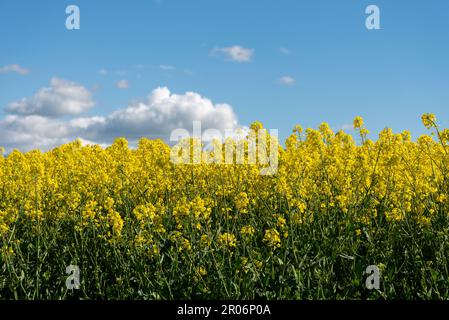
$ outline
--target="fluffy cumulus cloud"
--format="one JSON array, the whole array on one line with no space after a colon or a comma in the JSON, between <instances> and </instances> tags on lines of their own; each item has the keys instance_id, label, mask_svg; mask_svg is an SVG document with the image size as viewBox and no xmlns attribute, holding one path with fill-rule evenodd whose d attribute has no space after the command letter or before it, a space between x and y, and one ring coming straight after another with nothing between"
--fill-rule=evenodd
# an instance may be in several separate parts
<instances>
[{"instance_id":1,"label":"fluffy cumulus cloud","mask_svg":"<svg viewBox=\"0 0 449 320\"><path fill-rule=\"evenodd\" d=\"M9 73L13 72L22 75L27 75L29 72L29 70L17 64L10 64L12 65L8 65L1 67L0 68L0 74L5 73Z\"/></svg>"},{"instance_id":2,"label":"fluffy cumulus cloud","mask_svg":"<svg viewBox=\"0 0 449 320\"><path fill-rule=\"evenodd\" d=\"M23 98L20 100L12 102L6 107L5 111L10 114L27 115L37 115L51 117L55 117L80 114L91 108L94 104L92 98L92 94L84 87L73 82L57 78L53 78L50 83L50 87L42 88L31 98Z\"/></svg>"},{"instance_id":3,"label":"fluffy cumulus cloud","mask_svg":"<svg viewBox=\"0 0 449 320\"><path fill-rule=\"evenodd\" d=\"M127 108L118 110L99 121L87 127L88 139L106 141L114 136L125 136L132 140L137 139L142 136L157 137L167 138L173 130L180 128L184 128L191 131L193 121L200 121L204 129L210 128L214 128L222 131L234 128L237 124L237 120L231 106L224 104L218 104L214 105L210 100L194 92L188 92L182 95L173 94L165 87L154 89L147 101L139 102L128 106Z\"/></svg>"},{"instance_id":4,"label":"fluffy cumulus cloud","mask_svg":"<svg viewBox=\"0 0 449 320\"><path fill-rule=\"evenodd\" d=\"M0 145L10 151L15 148L25 151L36 148L47 150L58 145L77 139L90 143L105 145L112 143L116 137L126 137L133 145L142 137L169 139L171 132L176 129L181 128L191 132L193 121L200 121L202 130L216 129L224 133L227 130L234 130L239 127L237 118L231 106L227 104L215 104L210 100L197 93L189 92L182 94L172 94L167 87L161 87L154 90L145 101L133 103L126 107L115 111L106 116L84 117L59 118L41 114L31 114L25 113L9 115L0 122ZM64 105L64 101L59 102Z\"/></svg>"},{"instance_id":5,"label":"fluffy cumulus cloud","mask_svg":"<svg viewBox=\"0 0 449 320\"><path fill-rule=\"evenodd\" d=\"M241 46L231 46L233 47L215 48L211 51L211 55L215 56L220 55L218 56L223 56L226 60L238 62L250 62L254 53L254 49L251 49L245 48Z\"/></svg>"},{"instance_id":6,"label":"fluffy cumulus cloud","mask_svg":"<svg viewBox=\"0 0 449 320\"><path fill-rule=\"evenodd\" d=\"M68 128L63 123L51 118L43 117L38 115L24 116L10 115L0 121L0 146L5 147L8 152L15 148L25 151L33 149L39 149L46 150L50 148L69 141L68 138Z\"/></svg>"}]
</instances>

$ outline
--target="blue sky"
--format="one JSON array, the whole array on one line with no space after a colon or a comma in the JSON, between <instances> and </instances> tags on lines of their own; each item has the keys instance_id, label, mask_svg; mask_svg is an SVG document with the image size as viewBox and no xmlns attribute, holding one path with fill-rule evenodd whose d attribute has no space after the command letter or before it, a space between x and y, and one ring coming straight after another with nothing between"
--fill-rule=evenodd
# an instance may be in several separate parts
<instances>
[{"instance_id":1,"label":"blue sky","mask_svg":"<svg viewBox=\"0 0 449 320\"><path fill-rule=\"evenodd\" d=\"M426 131L421 124L420 115L426 112L434 112L444 127L449 125L449 0L397 0L393 1L371 0L306 0L159 0L108 1L104 0L42 1L0 0L0 145L28 149L34 147L45 148L79 133L65 128L63 124L73 118L106 117L115 111L143 101L149 106L148 97L157 87L167 87L171 93L182 95L191 91L211 100L213 107L222 103L230 105L240 125L247 125L258 119L268 128L278 129L281 138L285 139L296 124L314 128L326 121L336 130L351 124L355 115L363 116L369 130L377 132L387 125L397 131L410 129L415 137ZM62 79L61 86L71 85L90 94L82 112L44 118L49 114L11 112L11 103L27 98L26 107L38 103L33 98L43 88L49 88L53 78ZM80 7L81 29L68 31L65 27L65 8L72 3ZM381 15L381 30L365 29L365 8L371 4L378 5ZM246 61L234 61L226 55L227 49L237 46L252 53ZM86 139L101 143L108 142L105 134L114 135L113 125L108 126L101 135L88 133ZM151 135L152 131L160 132L153 122L150 129L134 132ZM60 136L48 135L44 126L60 132ZM29 140L33 135L47 141L34 144ZM127 135L126 126L121 126L116 135ZM29 116L43 117L37 126ZM28 130L26 136L16 139L21 130ZM215 122L221 113L210 113ZM186 103L182 97L170 103ZM121 90L117 85L119 80L126 85ZM227 122L234 119L226 112ZM23 72L18 72L14 65L19 66Z\"/></svg>"}]
</instances>

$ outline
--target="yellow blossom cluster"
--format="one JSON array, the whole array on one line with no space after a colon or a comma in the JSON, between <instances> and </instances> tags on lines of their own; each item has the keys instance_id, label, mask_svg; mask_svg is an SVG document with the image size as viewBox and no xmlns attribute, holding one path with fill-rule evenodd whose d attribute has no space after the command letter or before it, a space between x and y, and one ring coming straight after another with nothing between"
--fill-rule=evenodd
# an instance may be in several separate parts
<instances>
[{"instance_id":1,"label":"yellow blossom cluster","mask_svg":"<svg viewBox=\"0 0 449 320\"><path fill-rule=\"evenodd\" d=\"M344 215L358 223L357 236L361 235L361 228L377 219L384 219L389 223L411 218L426 225L437 215L448 211L449 129L440 130L435 115L427 114L421 118L427 128L436 130L436 135L423 135L413 142L408 131L396 134L390 129L383 130L376 140L370 140L362 118L358 117L354 120L354 128L359 134L359 139L342 131L334 133L327 124L322 124L318 130L297 127L278 151L279 166L275 175L260 175L260 163L225 164L209 162L193 164L173 163L170 159L171 148L161 140L140 139L137 148L130 148L126 140L120 137L110 147L84 146L78 141L64 145L47 152L33 151L26 153L16 151L0 156L0 238L5 240L17 224L29 221L37 225L47 222L64 221L71 224L76 232L82 233L94 229L96 235L111 242L130 241L138 248L143 248L153 256L159 254L161 249L171 247L178 252L189 252L198 247L207 248L213 244L232 249L251 239L273 251L281 247L289 236L288 230L292 226L313 222L317 215ZM265 130L260 123L254 123L252 129Z\"/></svg>"}]
</instances>

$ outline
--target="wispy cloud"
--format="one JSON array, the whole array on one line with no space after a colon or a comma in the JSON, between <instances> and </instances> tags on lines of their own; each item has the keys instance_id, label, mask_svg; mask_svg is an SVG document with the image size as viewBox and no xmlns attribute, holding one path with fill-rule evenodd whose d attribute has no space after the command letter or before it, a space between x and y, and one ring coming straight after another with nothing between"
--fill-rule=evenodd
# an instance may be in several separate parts
<instances>
[{"instance_id":1,"label":"wispy cloud","mask_svg":"<svg viewBox=\"0 0 449 320\"><path fill-rule=\"evenodd\" d=\"M296 82L296 80L291 76L282 76L282 77L278 79L278 82L283 85L291 86L295 84Z\"/></svg>"},{"instance_id":2,"label":"wispy cloud","mask_svg":"<svg viewBox=\"0 0 449 320\"><path fill-rule=\"evenodd\" d=\"M279 47L279 50L282 54L287 55L293 54L291 53L293 52L289 49L285 47L281 47L280 49Z\"/></svg>"},{"instance_id":3,"label":"wispy cloud","mask_svg":"<svg viewBox=\"0 0 449 320\"><path fill-rule=\"evenodd\" d=\"M161 65L158 67L162 70L167 71L174 71L176 68L174 66L170 65Z\"/></svg>"},{"instance_id":4,"label":"wispy cloud","mask_svg":"<svg viewBox=\"0 0 449 320\"><path fill-rule=\"evenodd\" d=\"M344 124L338 129L345 131L353 131L354 129L354 125L352 124Z\"/></svg>"},{"instance_id":5,"label":"wispy cloud","mask_svg":"<svg viewBox=\"0 0 449 320\"><path fill-rule=\"evenodd\" d=\"M223 56L225 60L237 62L250 62L254 54L255 50L236 45L236 46L220 48L215 48L209 53L213 56L217 56L218 55Z\"/></svg>"},{"instance_id":6,"label":"wispy cloud","mask_svg":"<svg viewBox=\"0 0 449 320\"><path fill-rule=\"evenodd\" d=\"M124 90L129 88L129 84L128 80L123 79L119 81L116 84L117 88Z\"/></svg>"},{"instance_id":7,"label":"wispy cloud","mask_svg":"<svg viewBox=\"0 0 449 320\"><path fill-rule=\"evenodd\" d=\"M26 75L30 72L29 69L23 67L17 64L10 64L12 65L8 65L1 67L0 68L0 74L3 73L10 73L12 72L17 73L21 75Z\"/></svg>"}]
</instances>

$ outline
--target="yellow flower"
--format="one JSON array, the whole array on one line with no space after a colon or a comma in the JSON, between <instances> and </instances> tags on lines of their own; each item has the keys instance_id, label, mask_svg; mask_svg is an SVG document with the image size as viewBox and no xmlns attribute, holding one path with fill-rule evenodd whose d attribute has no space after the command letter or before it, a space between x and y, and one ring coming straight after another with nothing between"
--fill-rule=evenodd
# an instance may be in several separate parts
<instances>
[{"instance_id":1,"label":"yellow flower","mask_svg":"<svg viewBox=\"0 0 449 320\"><path fill-rule=\"evenodd\" d=\"M442 203L444 203L447 199L447 195L443 194L439 194L438 199L437 197L437 202Z\"/></svg>"},{"instance_id":2,"label":"yellow flower","mask_svg":"<svg viewBox=\"0 0 449 320\"><path fill-rule=\"evenodd\" d=\"M229 233L225 233L218 236L218 243L219 245L227 248L232 249L236 247L236 238L233 234Z\"/></svg>"},{"instance_id":3,"label":"yellow flower","mask_svg":"<svg viewBox=\"0 0 449 320\"><path fill-rule=\"evenodd\" d=\"M247 208L249 204L249 200L247 194L244 192L240 192L237 196L235 200L235 203L236 207L240 212L245 213L247 212Z\"/></svg>"},{"instance_id":4,"label":"yellow flower","mask_svg":"<svg viewBox=\"0 0 449 320\"><path fill-rule=\"evenodd\" d=\"M259 260L255 260L254 262L254 266L255 265L257 269L261 270L263 267L263 262Z\"/></svg>"},{"instance_id":5,"label":"yellow flower","mask_svg":"<svg viewBox=\"0 0 449 320\"><path fill-rule=\"evenodd\" d=\"M358 116L358 117L355 118L353 122L353 125L355 129L361 129L364 124L363 118Z\"/></svg>"},{"instance_id":6,"label":"yellow flower","mask_svg":"<svg viewBox=\"0 0 449 320\"><path fill-rule=\"evenodd\" d=\"M14 257L15 255L15 253L11 246L5 246L0 249L2 251L0 251L4 258L5 259L10 259Z\"/></svg>"},{"instance_id":7,"label":"yellow flower","mask_svg":"<svg viewBox=\"0 0 449 320\"><path fill-rule=\"evenodd\" d=\"M277 215L277 226L282 229L286 226L286 220L283 216L279 215Z\"/></svg>"},{"instance_id":8,"label":"yellow flower","mask_svg":"<svg viewBox=\"0 0 449 320\"><path fill-rule=\"evenodd\" d=\"M436 118L434 114L430 113L425 113L427 114L423 114L421 119L425 127L429 129L434 126L435 126L436 120Z\"/></svg>"},{"instance_id":9,"label":"yellow flower","mask_svg":"<svg viewBox=\"0 0 449 320\"><path fill-rule=\"evenodd\" d=\"M449 129L444 129L441 133L441 139L442 143L446 144L449 143Z\"/></svg>"},{"instance_id":10,"label":"yellow flower","mask_svg":"<svg viewBox=\"0 0 449 320\"><path fill-rule=\"evenodd\" d=\"M203 234L202 236L201 234L200 240L200 244L204 247L210 247L210 246L212 242L209 236L205 234Z\"/></svg>"},{"instance_id":11,"label":"yellow flower","mask_svg":"<svg viewBox=\"0 0 449 320\"><path fill-rule=\"evenodd\" d=\"M280 247L281 245L281 240L279 232L275 229L268 229L270 230L266 230L265 233L263 241L267 243L266 244L274 250Z\"/></svg>"},{"instance_id":12,"label":"yellow flower","mask_svg":"<svg viewBox=\"0 0 449 320\"><path fill-rule=\"evenodd\" d=\"M121 236L121 232L123 228L124 224L124 222L119 213L115 211L110 211L109 216L110 225L111 225L113 233L115 237L119 237Z\"/></svg>"},{"instance_id":13,"label":"yellow flower","mask_svg":"<svg viewBox=\"0 0 449 320\"><path fill-rule=\"evenodd\" d=\"M185 251L190 252L192 249L191 244L189 240L185 238L182 238L181 241L179 248L178 246L178 251L181 252Z\"/></svg>"},{"instance_id":14,"label":"yellow flower","mask_svg":"<svg viewBox=\"0 0 449 320\"><path fill-rule=\"evenodd\" d=\"M0 236L4 235L5 234L9 231L9 229L8 225L7 225L4 223L0 223Z\"/></svg>"},{"instance_id":15,"label":"yellow flower","mask_svg":"<svg viewBox=\"0 0 449 320\"><path fill-rule=\"evenodd\" d=\"M141 247L142 246L144 245L146 241L145 242L145 238L141 235L140 234L136 236L135 239L135 243L136 245Z\"/></svg>"},{"instance_id":16,"label":"yellow flower","mask_svg":"<svg viewBox=\"0 0 449 320\"><path fill-rule=\"evenodd\" d=\"M256 132L257 132L262 129L263 129L263 126L261 122L257 121L254 122L250 125L250 129Z\"/></svg>"},{"instance_id":17,"label":"yellow flower","mask_svg":"<svg viewBox=\"0 0 449 320\"><path fill-rule=\"evenodd\" d=\"M203 267L201 266L196 269L197 274L201 276L206 276L207 274L207 270Z\"/></svg>"},{"instance_id":18,"label":"yellow flower","mask_svg":"<svg viewBox=\"0 0 449 320\"><path fill-rule=\"evenodd\" d=\"M241 139L228 138L224 143L215 141L213 152L196 142L188 141L187 147L200 154L188 154L189 165L171 162L172 151L180 151L160 140L140 139L137 148L131 148L125 139L118 139L109 147L85 146L79 141L63 145L47 152L33 151L25 153L15 150L6 155L0 154L0 258L17 256L40 236L48 236L63 244L75 243L73 236L98 239L100 250L123 250L124 256L133 257L133 249L148 259L163 254L179 256L189 262L194 274L205 276L206 265L196 260L211 257L217 248L231 249L230 254L235 255L236 271L243 273L263 270L267 253L295 244L299 238L296 230L319 227L326 218L338 228L346 224L357 226L351 235L361 238L385 219L394 228L420 223L424 229L432 222L442 221L449 208L447 181L449 169L449 129L439 128L435 114L424 114L422 118L423 124L434 132L412 140L410 131L396 133L391 129L382 130L375 140L366 139L368 131L361 117L356 117L353 124L362 138L363 143L342 131L334 133L329 125L323 122L317 130L297 126L284 145L278 145L274 153L278 158L278 171L272 176L261 175L260 168L266 166L251 151L268 151L274 136L259 144L253 131ZM232 165L209 161L206 156L231 159ZM265 132L261 123L256 122L250 127L261 134ZM23 239L20 247L14 243L15 238ZM73 227L75 232L57 232Z\"/></svg>"},{"instance_id":19,"label":"yellow flower","mask_svg":"<svg viewBox=\"0 0 449 320\"><path fill-rule=\"evenodd\" d=\"M240 232L244 238L249 238L254 235L255 231L255 229L250 225L246 225L241 228Z\"/></svg>"}]
</instances>

